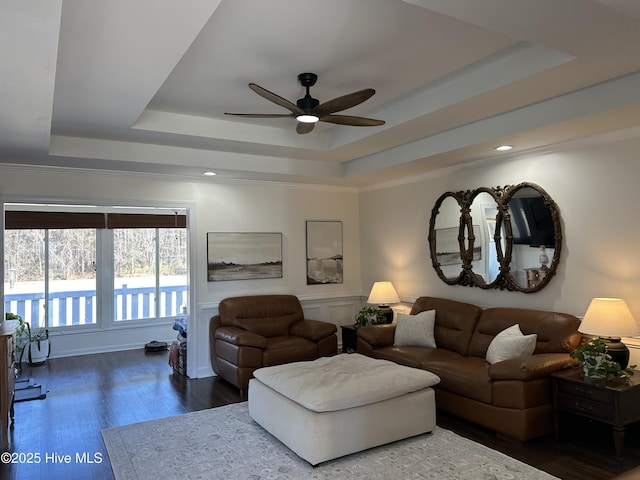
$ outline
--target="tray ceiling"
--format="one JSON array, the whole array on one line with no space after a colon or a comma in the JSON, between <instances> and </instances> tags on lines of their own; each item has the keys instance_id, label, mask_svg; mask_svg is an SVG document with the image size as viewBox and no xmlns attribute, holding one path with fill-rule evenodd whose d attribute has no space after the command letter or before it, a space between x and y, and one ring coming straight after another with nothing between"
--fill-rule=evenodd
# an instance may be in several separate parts
<instances>
[{"instance_id":1,"label":"tray ceiling","mask_svg":"<svg viewBox=\"0 0 640 480\"><path fill-rule=\"evenodd\" d=\"M634 134L640 119L640 9L623 0L483 0L322 0L192 0L184 3L171 0L113 0L98 3L79 0L55 0L31 6L26 2L4 2L0 22L4 61L0 67L0 163L162 174L199 178L206 169L218 172L218 178L260 179L362 187L499 157L493 148L501 143L515 145L509 155L554 150L567 142L623 131ZM289 113L252 92L247 85L251 81L293 102L305 95L296 75L312 71L320 77L311 94L321 102L365 88L377 90L372 99L341 113L384 119L384 127L360 127L319 124L311 134L296 135L294 119L249 119L225 116L224 112Z\"/></svg>"}]
</instances>

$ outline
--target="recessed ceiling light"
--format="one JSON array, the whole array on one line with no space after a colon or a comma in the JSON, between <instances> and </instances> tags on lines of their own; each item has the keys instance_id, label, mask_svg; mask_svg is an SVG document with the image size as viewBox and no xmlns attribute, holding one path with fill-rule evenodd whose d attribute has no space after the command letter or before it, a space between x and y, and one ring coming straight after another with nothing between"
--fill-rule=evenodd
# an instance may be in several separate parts
<instances>
[{"instance_id":1,"label":"recessed ceiling light","mask_svg":"<svg viewBox=\"0 0 640 480\"><path fill-rule=\"evenodd\" d=\"M497 147L494 149L497 151L507 151L512 149L513 147L513 145L501 145Z\"/></svg>"},{"instance_id":2,"label":"recessed ceiling light","mask_svg":"<svg viewBox=\"0 0 640 480\"><path fill-rule=\"evenodd\" d=\"M206 176L213 176L217 175L216 172L211 171L207 171L203 173Z\"/></svg>"}]
</instances>

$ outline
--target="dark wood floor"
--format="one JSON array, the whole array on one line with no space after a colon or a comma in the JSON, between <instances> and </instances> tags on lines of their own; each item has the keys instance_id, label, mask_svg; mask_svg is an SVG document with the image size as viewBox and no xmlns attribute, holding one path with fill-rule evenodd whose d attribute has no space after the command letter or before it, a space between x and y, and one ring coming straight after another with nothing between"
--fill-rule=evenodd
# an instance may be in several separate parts
<instances>
[{"instance_id":1,"label":"dark wood floor","mask_svg":"<svg viewBox=\"0 0 640 480\"><path fill-rule=\"evenodd\" d=\"M236 389L215 377L191 380L172 372L168 366L166 353L147 354L139 350L49 360L46 365L24 369L21 377L30 377L46 386L48 393L46 399L16 402L14 427L10 433L10 448L17 460L35 462L37 453L41 463L0 464L0 480L114 479L100 433L101 429L159 418L243 401ZM619 473L614 455L611 431L603 425L581 421L565 422L565 431L570 432L559 443L549 436L524 445L498 438L490 432L451 417L438 414L438 424L565 480L603 480L612 478ZM628 428L625 469L640 464L640 427ZM70 463L58 463L66 455L70 456ZM93 463L76 461L76 455Z\"/></svg>"}]
</instances>

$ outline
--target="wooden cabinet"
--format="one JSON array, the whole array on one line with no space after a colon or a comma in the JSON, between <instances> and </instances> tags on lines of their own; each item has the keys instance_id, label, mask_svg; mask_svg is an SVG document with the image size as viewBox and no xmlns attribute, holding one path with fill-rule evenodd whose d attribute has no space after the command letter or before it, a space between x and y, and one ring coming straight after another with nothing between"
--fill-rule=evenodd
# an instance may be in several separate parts
<instances>
[{"instance_id":1,"label":"wooden cabinet","mask_svg":"<svg viewBox=\"0 0 640 480\"><path fill-rule=\"evenodd\" d=\"M580 368L569 368L551 374L553 386L554 420L554 429L557 437L559 434L559 423L558 412L564 412L596 420L612 426L617 460L622 464L624 447L625 427L629 424L640 421L640 379L638 373L631 377L629 385L618 385L614 386L584 381Z\"/></svg>"},{"instance_id":2,"label":"wooden cabinet","mask_svg":"<svg viewBox=\"0 0 640 480\"><path fill-rule=\"evenodd\" d=\"M0 329L0 414L2 417L2 429L1 433L2 439L2 447L3 451L8 450L8 440L9 420L13 424L14 416L15 376L15 361L16 329L19 322L11 321L5 321Z\"/></svg>"}]
</instances>

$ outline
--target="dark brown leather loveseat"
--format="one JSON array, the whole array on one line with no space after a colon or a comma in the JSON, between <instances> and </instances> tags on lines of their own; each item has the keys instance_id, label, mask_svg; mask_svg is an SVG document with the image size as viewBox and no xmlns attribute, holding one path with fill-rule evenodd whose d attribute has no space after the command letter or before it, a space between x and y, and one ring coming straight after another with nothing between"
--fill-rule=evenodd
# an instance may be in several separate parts
<instances>
[{"instance_id":1,"label":"dark brown leather loveseat","mask_svg":"<svg viewBox=\"0 0 640 480\"><path fill-rule=\"evenodd\" d=\"M420 346L394 346L395 324L363 327L358 328L357 352L373 357L390 360L400 364L428 370L438 375L442 381L435 387L437 408L476 423L506 436L525 441L552 432L552 398L549 374L573 362L567 354L580 344L581 336L577 329L580 322L577 317L567 314L516 308L494 308L484 309L471 304L441 298L419 297L411 309L411 315L435 309L435 348ZM537 334L534 354L488 364L486 360L487 349L496 334L517 323L523 334Z\"/></svg>"},{"instance_id":2,"label":"dark brown leather loveseat","mask_svg":"<svg viewBox=\"0 0 640 480\"><path fill-rule=\"evenodd\" d=\"M236 386L243 392L247 389L249 381L257 368L287 363L297 361L314 360L320 357L335 354L337 350L337 327L331 323L314 320L305 319L301 305L297 297L290 295L258 295L227 298L219 303L219 314L210 319L210 356L212 368L217 375Z\"/></svg>"}]
</instances>

